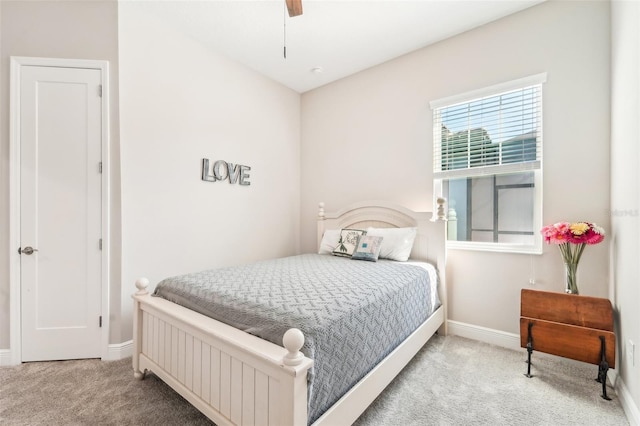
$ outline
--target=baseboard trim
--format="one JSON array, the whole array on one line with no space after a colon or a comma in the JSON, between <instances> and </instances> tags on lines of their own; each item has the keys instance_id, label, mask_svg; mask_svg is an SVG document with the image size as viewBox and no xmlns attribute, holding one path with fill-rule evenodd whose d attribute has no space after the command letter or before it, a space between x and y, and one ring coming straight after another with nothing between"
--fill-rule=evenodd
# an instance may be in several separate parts
<instances>
[{"instance_id":1,"label":"baseboard trim","mask_svg":"<svg viewBox=\"0 0 640 426\"><path fill-rule=\"evenodd\" d=\"M0 349L0 366L8 366L13 365L12 361L11 350L7 349Z\"/></svg>"},{"instance_id":2,"label":"baseboard trim","mask_svg":"<svg viewBox=\"0 0 640 426\"><path fill-rule=\"evenodd\" d=\"M118 344L110 344L108 347L106 356L101 359L107 361L111 361L120 360L132 356L133 350L133 344L132 340L126 342ZM15 365L12 358L12 353L10 349L0 349L0 366L10 366Z\"/></svg>"},{"instance_id":3,"label":"baseboard trim","mask_svg":"<svg viewBox=\"0 0 640 426\"><path fill-rule=\"evenodd\" d=\"M117 344L109 344L106 357L101 358L105 361L111 361L120 360L132 356L133 350L133 344L132 340Z\"/></svg>"},{"instance_id":4,"label":"baseboard trim","mask_svg":"<svg viewBox=\"0 0 640 426\"><path fill-rule=\"evenodd\" d=\"M520 338L519 334L509 333L497 330L461 322L450 320L447 321L449 335L450 334L455 335L507 348L516 350L520 349Z\"/></svg>"},{"instance_id":5,"label":"baseboard trim","mask_svg":"<svg viewBox=\"0 0 640 426\"><path fill-rule=\"evenodd\" d=\"M629 422L631 426L640 426L640 411L633 398L626 386L618 375L615 385L616 392L622 407Z\"/></svg>"}]
</instances>

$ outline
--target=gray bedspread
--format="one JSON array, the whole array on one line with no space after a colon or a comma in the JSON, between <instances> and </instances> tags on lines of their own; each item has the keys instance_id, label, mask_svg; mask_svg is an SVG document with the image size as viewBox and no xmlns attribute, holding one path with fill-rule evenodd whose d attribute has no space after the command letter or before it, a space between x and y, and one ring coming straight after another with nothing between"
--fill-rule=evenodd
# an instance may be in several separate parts
<instances>
[{"instance_id":1,"label":"gray bedspread","mask_svg":"<svg viewBox=\"0 0 640 426\"><path fill-rule=\"evenodd\" d=\"M366 262L327 255L306 254L234 267L206 271L165 279L157 285L154 295L162 297L274 343L281 345L284 332L294 326L303 331L305 338L303 353L314 360L314 366L309 374L309 423L313 422L432 314L440 304L435 283L430 283L429 273L422 267L391 261Z\"/></svg>"}]
</instances>

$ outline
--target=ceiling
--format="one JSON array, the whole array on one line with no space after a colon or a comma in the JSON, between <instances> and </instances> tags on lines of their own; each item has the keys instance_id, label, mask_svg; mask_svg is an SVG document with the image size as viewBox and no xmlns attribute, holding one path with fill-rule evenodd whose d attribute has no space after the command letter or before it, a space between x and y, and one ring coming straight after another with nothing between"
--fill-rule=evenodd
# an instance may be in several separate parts
<instances>
[{"instance_id":1,"label":"ceiling","mask_svg":"<svg viewBox=\"0 0 640 426\"><path fill-rule=\"evenodd\" d=\"M196 39L213 50L231 58L296 91L302 93L452 36L466 31L540 3L545 0L302 0L304 14L290 19L286 12L285 0L176 0L172 1L148 0L138 4L147 13L152 14ZM286 59L283 53L286 45Z\"/></svg>"}]
</instances>

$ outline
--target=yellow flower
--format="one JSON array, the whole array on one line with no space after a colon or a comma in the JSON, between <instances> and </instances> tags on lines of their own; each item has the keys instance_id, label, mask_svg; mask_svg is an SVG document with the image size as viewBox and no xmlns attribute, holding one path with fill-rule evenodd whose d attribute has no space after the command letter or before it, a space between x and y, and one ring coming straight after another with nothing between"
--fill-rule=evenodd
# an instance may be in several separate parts
<instances>
[{"instance_id":1,"label":"yellow flower","mask_svg":"<svg viewBox=\"0 0 640 426\"><path fill-rule=\"evenodd\" d=\"M583 222L577 222L579 223L574 223L570 225L570 228L571 232L575 235L582 235L589 230L589 225Z\"/></svg>"}]
</instances>

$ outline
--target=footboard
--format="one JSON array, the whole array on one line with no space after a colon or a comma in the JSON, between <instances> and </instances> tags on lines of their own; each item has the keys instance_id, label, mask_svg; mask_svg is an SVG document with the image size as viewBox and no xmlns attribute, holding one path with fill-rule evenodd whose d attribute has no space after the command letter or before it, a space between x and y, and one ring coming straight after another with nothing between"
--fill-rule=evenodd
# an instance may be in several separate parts
<instances>
[{"instance_id":1,"label":"footboard","mask_svg":"<svg viewBox=\"0 0 640 426\"><path fill-rule=\"evenodd\" d=\"M135 377L142 379L146 371L151 371L164 381L218 425L307 425L307 372L314 362L299 352L305 338L299 330L291 329L284 336L284 348L243 332L220 322L160 298L151 297L147 290L148 280L140 279L135 283L138 290L134 297L134 343L133 366Z\"/></svg>"}]
</instances>

